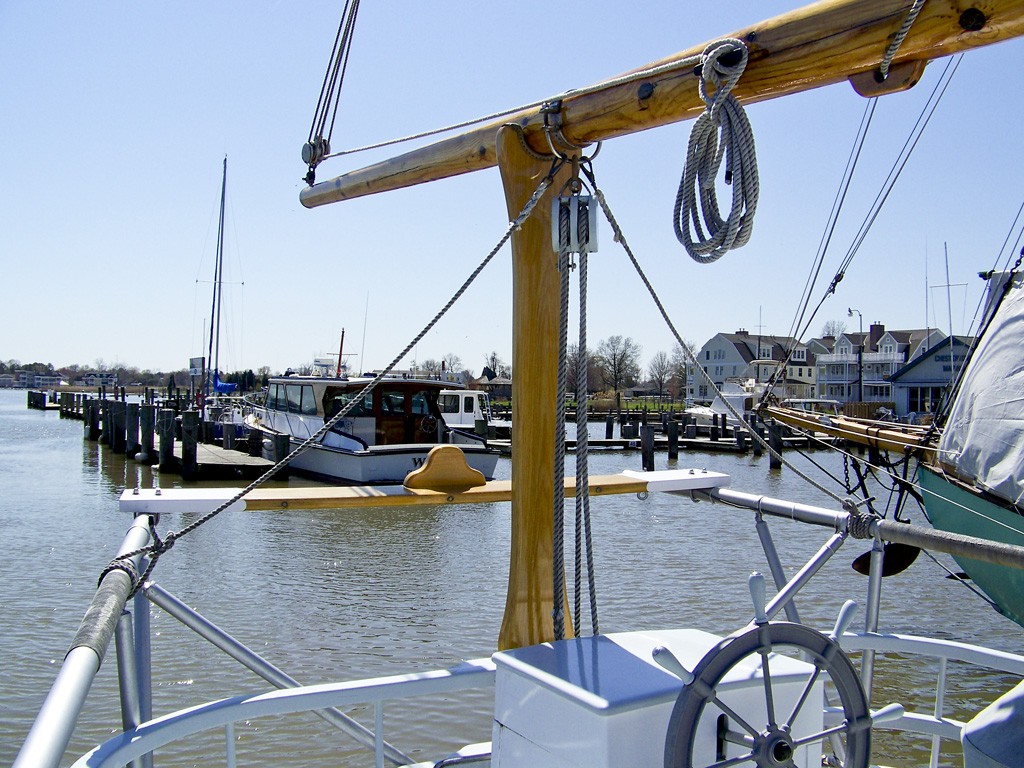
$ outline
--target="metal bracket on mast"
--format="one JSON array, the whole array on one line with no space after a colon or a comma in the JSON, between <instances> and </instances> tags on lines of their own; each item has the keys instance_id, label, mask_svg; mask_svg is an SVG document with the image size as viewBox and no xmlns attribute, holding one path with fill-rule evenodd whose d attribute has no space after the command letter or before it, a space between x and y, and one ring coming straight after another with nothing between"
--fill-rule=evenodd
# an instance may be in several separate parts
<instances>
[{"instance_id":1,"label":"metal bracket on mast","mask_svg":"<svg viewBox=\"0 0 1024 768\"><path fill-rule=\"evenodd\" d=\"M919 82L928 63L927 59L903 62L891 67L886 78L881 79L879 71L876 69L851 75L848 79L855 91L864 98L869 98L908 90Z\"/></svg>"}]
</instances>

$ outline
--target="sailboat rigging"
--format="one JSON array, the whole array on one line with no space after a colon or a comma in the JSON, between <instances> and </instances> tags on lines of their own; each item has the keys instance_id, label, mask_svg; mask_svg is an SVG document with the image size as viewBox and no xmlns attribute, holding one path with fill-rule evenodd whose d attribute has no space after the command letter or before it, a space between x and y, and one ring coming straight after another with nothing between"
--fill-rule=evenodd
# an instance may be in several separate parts
<instances>
[{"instance_id":1,"label":"sailboat rigging","mask_svg":"<svg viewBox=\"0 0 1024 768\"><path fill-rule=\"evenodd\" d=\"M223 161L223 166L217 242L211 307L210 334L208 342L207 369L204 376L203 395L203 409L205 417L206 400L218 394L230 394L236 391L237 384L220 381L219 362L221 313L223 290L224 237L227 163L227 156Z\"/></svg>"}]
</instances>

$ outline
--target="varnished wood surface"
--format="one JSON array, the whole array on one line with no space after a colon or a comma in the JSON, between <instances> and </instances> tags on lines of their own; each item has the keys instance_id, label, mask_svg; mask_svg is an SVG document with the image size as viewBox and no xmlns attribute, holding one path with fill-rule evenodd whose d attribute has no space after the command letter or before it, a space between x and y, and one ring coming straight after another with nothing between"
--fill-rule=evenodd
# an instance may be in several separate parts
<instances>
[{"instance_id":1,"label":"varnished wood surface","mask_svg":"<svg viewBox=\"0 0 1024 768\"><path fill-rule=\"evenodd\" d=\"M737 37L748 45L749 63L733 94L746 104L841 82L854 75L876 69L911 4L910 0L825 0L720 37ZM311 207L428 182L494 166L497 162L495 138L500 125L514 122L523 126L530 144L536 151L549 152L542 130L543 119L534 108L367 167L306 188L299 195L303 205ZM605 87L595 92L563 98L564 136L573 143L582 144L608 139L696 117L703 108L692 66L679 64L678 68L641 81ZM923 62L1024 35L1024 0L928 0L896 55L894 65ZM706 42L636 70L673 62L681 62L703 51ZM984 16L984 26L975 31L964 28L975 11ZM650 98L640 98L640 86L654 86ZM896 78L908 69L893 69Z\"/></svg>"}]
</instances>

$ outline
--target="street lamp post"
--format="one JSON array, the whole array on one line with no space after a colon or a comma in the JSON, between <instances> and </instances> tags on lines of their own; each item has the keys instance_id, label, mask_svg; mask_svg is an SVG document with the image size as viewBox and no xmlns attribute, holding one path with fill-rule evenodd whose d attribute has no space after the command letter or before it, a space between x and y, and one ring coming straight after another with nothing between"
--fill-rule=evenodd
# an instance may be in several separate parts
<instances>
[{"instance_id":1,"label":"street lamp post","mask_svg":"<svg viewBox=\"0 0 1024 768\"><path fill-rule=\"evenodd\" d=\"M859 323L859 334L858 355L858 401L863 401L863 374L862 359L864 342L863 333L862 313L858 309L848 308L848 317L852 317L853 313L857 312Z\"/></svg>"}]
</instances>

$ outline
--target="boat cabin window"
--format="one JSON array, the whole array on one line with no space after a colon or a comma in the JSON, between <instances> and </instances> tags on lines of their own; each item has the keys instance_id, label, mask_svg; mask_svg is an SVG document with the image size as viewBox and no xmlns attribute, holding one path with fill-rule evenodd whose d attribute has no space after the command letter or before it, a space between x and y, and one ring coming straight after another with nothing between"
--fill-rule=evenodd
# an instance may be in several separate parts
<instances>
[{"instance_id":1,"label":"boat cabin window","mask_svg":"<svg viewBox=\"0 0 1024 768\"><path fill-rule=\"evenodd\" d=\"M296 413L300 413L301 393L302 387L298 384L288 384L286 387L287 408L289 412Z\"/></svg>"},{"instance_id":2,"label":"boat cabin window","mask_svg":"<svg viewBox=\"0 0 1024 768\"><path fill-rule=\"evenodd\" d=\"M274 384L269 387L266 407L272 409L284 412L288 412L288 403L285 384Z\"/></svg>"},{"instance_id":3,"label":"boat cabin window","mask_svg":"<svg viewBox=\"0 0 1024 768\"><path fill-rule=\"evenodd\" d=\"M381 393L381 407L382 413L386 413L403 414L405 409L404 407L405 393L401 391L395 391L385 391Z\"/></svg>"},{"instance_id":4,"label":"boat cabin window","mask_svg":"<svg viewBox=\"0 0 1024 768\"><path fill-rule=\"evenodd\" d=\"M317 404L315 400L313 387L310 385L303 385L301 399L301 413L304 415L317 416Z\"/></svg>"},{"instance_id":5,"label":"boat cabin window","mask_svg":"<svg viewBox=\"0 0 1024 768\"><path fill-rule=\"evenodd\" d=\"M459 413L459 395L453 394L441 394L438 399L438 404L441 414L450 414Z\"/></svg>"},{"instance_id":6,"label":"boat cabin window","mask_svg":"<svg viewBox=\"0 0 1024 768\"><path fill-rule=\"evenodd\" d=\"M349 417L372 416L373 412L372 399L372 392L364 395L356 405L347 414ZM344 407L350 403L355 398L357 393L343 393L333 397L328 411L329 413L328 418L339 412Z\"/></svg>"},{"instance_id":7,"label":"boat cabin window","mask_svg":"<svg viewBox=\"0 0 1024 768\"><path fill-rule=\"evenodd\" d=\"M430 413L430 402L426 391L422 390L412 395L411 402L411 410L413 414L420 415L425 415Z\"/></svg>"},{"instance_id":8,"label":"boat cabin window","mask_svg":"<svg viewBox=\"0 0 1024 768\"><path fill-rule=\"evenodd\" d=\"M463 408L464 412L469 413L474 413L474 403L475 399L474 396L468 395L470 396L464 396L463 401Z\"/></svg>"}]
</instances>

